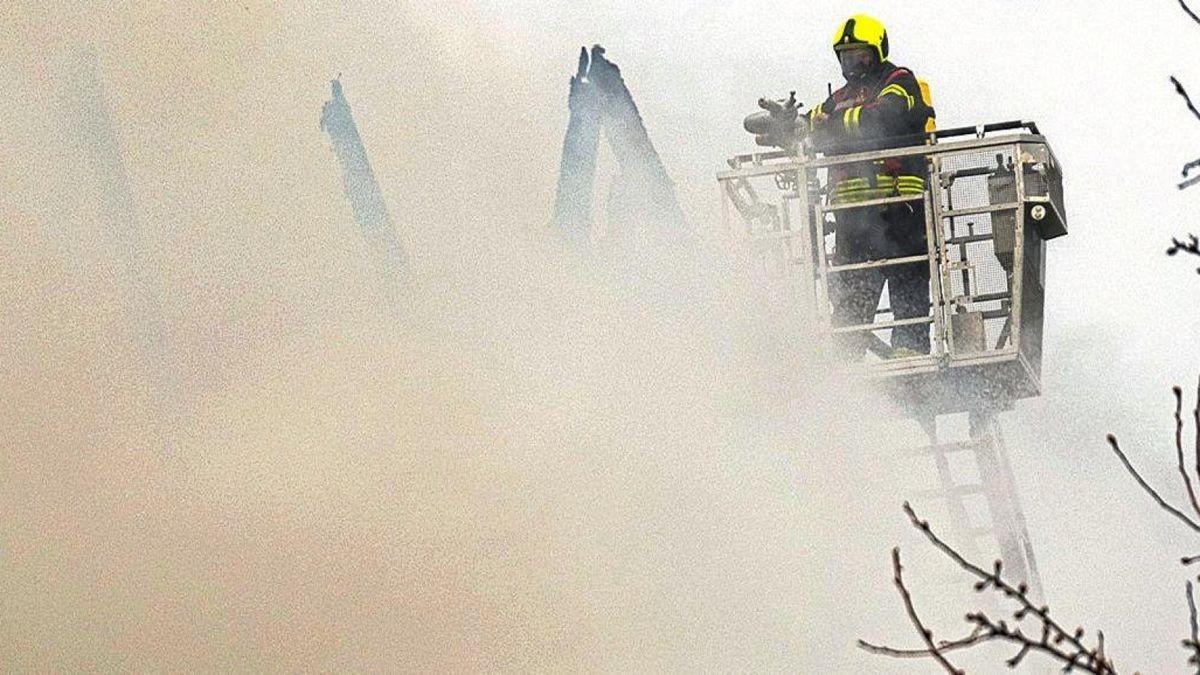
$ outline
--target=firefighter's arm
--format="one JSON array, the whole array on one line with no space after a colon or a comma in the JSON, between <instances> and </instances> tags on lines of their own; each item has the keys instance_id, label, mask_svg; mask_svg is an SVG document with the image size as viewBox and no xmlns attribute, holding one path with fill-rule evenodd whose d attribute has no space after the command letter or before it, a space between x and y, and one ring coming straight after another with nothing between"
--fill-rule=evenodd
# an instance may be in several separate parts
<instances>
[{"instance_id":1,"label":"firefighter's arm","mask_svg":"<svg viewBox=\"0 0 1200 675\"><path fill-rule=\"evenodd\" d=\"M832 119L835 114L836 100L831 96L821 104L812 108L806 116L809 126L810 136L816 148L823 152L831 151L836 143L835 136L838 132L833 129Z\"/></svg>"},{"instance_id":2,"label":"firefighter's arm","mask_svg":"<svg viewBox=\"0 0 1200 675\"><path fill-rule=\"evenodd\" d=\"M810 131L814 130L828 121L830 116L828 111L832 111L836 107L836 103L831 95L821 104L812 108L807 115Z\"/></svg>"}]
</instances>

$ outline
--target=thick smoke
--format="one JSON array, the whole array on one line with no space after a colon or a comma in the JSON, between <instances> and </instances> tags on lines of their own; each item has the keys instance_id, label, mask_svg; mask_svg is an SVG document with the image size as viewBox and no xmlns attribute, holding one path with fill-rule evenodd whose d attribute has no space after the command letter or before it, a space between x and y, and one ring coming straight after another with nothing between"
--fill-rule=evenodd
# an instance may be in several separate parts
<instances>
[{"instance_id":1,"label":"thick smoke","mask_svg":"<svg viewBox=\"0 0 1200 675\"><path fill-rule=\"evenodd\" d=\"M93 211L107 190L102 165L63 162L75 113L54 104L75 62L61 55L94 37L82 28L32 52L50 59L47 72L21 71L47 98L23 114L50 120L28 162L59 182L57 198L43 192L6 236L13 276L6 302L17 334L8 346L4 509L4 665L12 669L380 669L455 670L600 668L605 670L796 669L816 648L804 628L813 603L829 601L823 561L838 514L812 486L832 437L854 452L860 422L835 403L849 393L824 378L795 331L772 328L703 236L684 250L589 257L562 246L546 230L553 163L527 176L506 156L493 102L460 107L452 93L475 80L451 58L413 74L401 96L420 103L420 116L389 118L377 95L356 106L364 140L415 258L395 321L375 287L369 255L342 193L338 161L316 124L327 81L268 51L234 63L225 50L257 33L234 18L212 20L209 50L184 63L164 64L160 17L96 46L134 195L153 252L136 272L160 278L170 351L180 354L182 415L165 427L136 340L141 320L121 291L130 283ZM556 147L563 102L558 99L522 144ZM283 45L302 28L268 17ZM492 62L489 78L514 78L512 66ZM278 82L246 75L275 68ZM175 87L179 100L149 95ZM847 648L851 634L828 635Z\"/></svg>"},{"instance_id":2,"label":"thick smoke","mask_svg":"<svg viewBox=\"0 0 1200 675\"><path fill-rule=\"evenodd\" d=\"M902 541L922 611L955 626L962 608L943 595L954 570L922 558L897 509L902 494L929 474L895 457L900 435L877 401L827 375L783 316L765 314L722 251L712 173L745 142L736 124L756 97L795 88L820 94L836 72L821 39L845 8L754 3L715 9L681 2L635 15L613 6L373 5L299 9L249 2L64 7L18 2L2 30L3 85L0 176L3 447L0 457L0 664L6 670L589 669L927 672L927 665L877 660L854 651L853 638L915 644L889 583L888 548ZM1172 575L1177 542L1156 529L1160 516L1102 464L1100 428L1153 438L1155 411L1169 434L1167 382L1178 377L1177 340L1136 347L1141 323L1165 322L1170 336L1195 334L1174 300L1193 286L1164 282L1155 238L1188 214L1147 215L1145 203L1175 197L1147 176L1137 196L1109 205L1094 194L1117 194L1129 163L1130 146L1171 136L1171 123L1097 154L1111 122L1111 72L1150 82L1172 64L1153 49L1145 72L1127 73L1118 53L1124 33L1157 34L1162 25L1063 33L1055 44L1076 62L1099 58L1089 89L1041 76L1048 54L1031 47L1004 59L988 49L1033 25L1075 25L1070 6L1049 16L992 2L988 11L944 8L936 32L906 5L886 6L902 62L930 76L944 121L962 124L1020 115L1039 119L1066 165L1069 205L1079 229L1050 257L1046 400L1018 407L1015 460L1051 601L1067 622L1105 628L1122 664L1166 668L1187 625L1180 580ZM699 239L694 256L586 259L546 237L576 48L604 42L623 71ZM86 127L68 111L73 49L94 49L164 325L163 338L175 363L181 412L165 426L128 302L130 278L104 225L105 178L73 139ZM396 320L388 316L318 113L338 72L412 269ZM1150 107L1174 105L1168 91Z\"/></svg>"}]
</instances>

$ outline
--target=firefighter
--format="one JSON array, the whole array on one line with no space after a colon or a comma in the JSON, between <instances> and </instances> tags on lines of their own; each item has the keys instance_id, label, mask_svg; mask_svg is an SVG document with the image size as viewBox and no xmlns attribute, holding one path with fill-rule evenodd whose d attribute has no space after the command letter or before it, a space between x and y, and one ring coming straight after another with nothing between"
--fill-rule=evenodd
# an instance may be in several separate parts
<instances>
[{"instance_id":1,"label":"firefighter","mask_svg":"<svg viewBox=\"0 0 1200 675\"><path fill-rule=\"evenodd\" d=\"M888 34L878 19L856 14L839 27L832 42L846 83L819 106L812 109L808 117L816 148L828 154L870 151L921 144L923 132L932 130L934 113L923 86L911 71L888 62ZM927 253L923 202L916 201L841 210L836 213L834 264L848 264ZM860 325L872 322L886 281L892 313L897 321L929 315L929 264L924 261L902 265L840 272L831 283L834 325ZM925 189L925 162L921 155L833 167L829 179L830 203L838 205L904 195L921 195ZM893 328L891 357L929 354L929 324L915 324ZM843 342L849 358L860 358L866 346L865 333L854 333Z\"/></svg>"}]
</instances>

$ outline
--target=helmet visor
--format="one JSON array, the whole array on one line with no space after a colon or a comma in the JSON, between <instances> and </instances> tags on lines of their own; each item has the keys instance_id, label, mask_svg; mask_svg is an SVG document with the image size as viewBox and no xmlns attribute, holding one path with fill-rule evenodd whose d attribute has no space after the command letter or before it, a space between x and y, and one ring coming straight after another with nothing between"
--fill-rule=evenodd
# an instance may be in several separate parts
<instances>
[{"instance_id":1,"label":"helmet visor","mask_svg":"<svg viewBox=\"0 0 1200 675\"><path fill-rule=\"evenodd\" d=\"M840 48L836 51L843 74L848 79L861 78L873 69L877 63L877 55L875 49L869 45L847 45Z\"/></svg>"}]
</instances>

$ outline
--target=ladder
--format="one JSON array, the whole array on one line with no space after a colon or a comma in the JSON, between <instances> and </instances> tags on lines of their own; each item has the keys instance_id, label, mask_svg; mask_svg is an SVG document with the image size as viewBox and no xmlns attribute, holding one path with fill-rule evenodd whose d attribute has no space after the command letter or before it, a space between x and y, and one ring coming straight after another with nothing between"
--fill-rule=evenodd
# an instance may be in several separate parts
<instances>
[{"instance_id":1,"label":"ladder","mask_svg":"<svg viewBox=\"0 0 1200 675\"><path fill-rule=\"evenodd\" d=\"M951 415L927 415L919 420L930 444L910 450L912 454L932 459L936 469L938 487L914 494L915 501L942 500L949 516L949 527L954 532L953 545L967 558L986 568L988 564L979 557L983 551L980 544L988 540L993 541L1004 566L1006 579L1027 584L1032 598L1044 599L1040 577L996 412L991 410L975 410L964 414L968 416L968 434L948 432L948 424L939 425L938 421L948 422ZM961 469L965 464L978 470L965 478Z\"/></svg>"}]
</instances>

